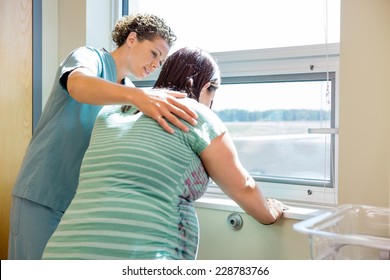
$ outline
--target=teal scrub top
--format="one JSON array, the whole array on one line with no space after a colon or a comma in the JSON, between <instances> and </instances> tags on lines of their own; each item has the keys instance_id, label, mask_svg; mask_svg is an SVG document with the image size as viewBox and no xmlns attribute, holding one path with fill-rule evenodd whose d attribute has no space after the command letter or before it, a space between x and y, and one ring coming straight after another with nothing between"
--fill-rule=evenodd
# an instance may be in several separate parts
<instances>
[{"instance_id":1,"label":"teal scrub top","mask_svg":"<svg viewBox=\"0 0 390 280\"><path fill-rule=\"evenodd\" d=\"M93 105L80 103L71 97L66 88L66 78L71 71L80 67L85 67L91 70L96 76L115 83L117 79L115 63L110 53L91 47L82 47L75 50L62 62L57 71L54 84L48 100L29 145L13 189L13 195L18 196L49 207L56 210L65 211L74 196L78 182L81 161L88 146L92 130L96 117L102 106Z\"/></svg>"}]
</instances>

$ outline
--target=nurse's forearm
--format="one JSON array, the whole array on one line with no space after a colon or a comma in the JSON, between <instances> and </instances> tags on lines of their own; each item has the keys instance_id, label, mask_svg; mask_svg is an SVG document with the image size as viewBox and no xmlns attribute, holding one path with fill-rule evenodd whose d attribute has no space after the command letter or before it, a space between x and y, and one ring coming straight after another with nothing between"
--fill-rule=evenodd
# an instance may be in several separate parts
<instances>
[{"instance_id":1,"label":"nurse's forearm","mask_svg":"<svg viewBox=\"0 0 390 280\"><path fill-rule=\"evenodd\" d=\"M72 73L68 76L67 88L70 95L76 100L81 103L96 105L112 105L133 104L134 98L139 98L145 95L141 89L126 86L108 81L98 77L86 75L81 73Z\"/></svg>"}]
</instances>

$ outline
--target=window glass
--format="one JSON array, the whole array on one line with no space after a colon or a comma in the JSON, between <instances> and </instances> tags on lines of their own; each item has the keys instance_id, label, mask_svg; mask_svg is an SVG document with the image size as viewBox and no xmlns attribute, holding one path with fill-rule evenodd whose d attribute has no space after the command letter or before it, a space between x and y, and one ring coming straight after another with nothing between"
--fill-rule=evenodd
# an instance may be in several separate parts
<instances>
[{"instance_id":1,"label":"window glass","mask_svg":"<svg viewBox=\"0 0 390 280\"><path fill-rule=\"evenodd\" d=\"M229 132L233 138L241 160L248 171L254 176L267 177L285 177L299 179L330 180L329 168L324 169L324 165L329 166L330 145L324 145L324 135L308 134L308 128L322 128L331 126L331 96L326 94L327 81L307 81L305 82L277 82L269 83L229 84L222 85L218 90L213 103L213 109L227 125Z\"/></svg>"},{"instance_id":2,"label":"window glass","mask_svg":"<svg viewBox=\"0 0 390 280\"><path fill-rule=\"evenodd\" d=\"M164 18L174 31L178 39L171 52L183 46L197 46L208 50L212 52L253 49L270 48L339 42L340 32L339 20L340 14L340 0L242 0L238 1L232 0L203 0L189 1L167 0L129 0L129 13L136 12L147 12L159 15Z\"/></svg>"}]
</instances>

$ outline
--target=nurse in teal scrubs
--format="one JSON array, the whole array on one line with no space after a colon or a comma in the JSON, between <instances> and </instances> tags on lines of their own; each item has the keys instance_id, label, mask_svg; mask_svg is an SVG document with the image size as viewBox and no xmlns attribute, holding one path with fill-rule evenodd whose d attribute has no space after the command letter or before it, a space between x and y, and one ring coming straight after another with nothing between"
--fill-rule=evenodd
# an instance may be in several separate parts
<instances>
[{"instance_id":1,"label":"nurse in teal scrubs","mask_svg":"<svg viewBox=\"0 0 390 280\"><path fill-rule=\"evenodd\" d=\"M125 17L116 24L111 36L118 47L110 53L104 50L91 47L82 47L75 50L64 60L58 69L51 93L30 143L14 186L11 212L8 257L10 259L41 259L44 248L74 196L78 183L81 162L89 143L92 129L97 115L103 105L120 104L131 104L153 119L168 132L174 132L169 122L186 131L189 129L177 117L183 118L191 124L196 124L196 114L174 97L164 92L157 94L133 87L127 76L131 74L138 78L144 78L163 64L173 43L176 39L175 35L162 19L153 15L140 14Z\"/></svg>"}]
</instances>

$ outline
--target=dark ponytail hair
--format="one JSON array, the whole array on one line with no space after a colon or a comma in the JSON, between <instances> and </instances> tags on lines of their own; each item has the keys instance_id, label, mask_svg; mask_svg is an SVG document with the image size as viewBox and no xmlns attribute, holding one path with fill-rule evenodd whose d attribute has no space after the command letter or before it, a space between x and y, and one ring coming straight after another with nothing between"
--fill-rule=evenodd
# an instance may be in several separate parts
<instances>
[{"instance_id":1,"label":"dark ponytail hair","mask_svg":"<svg viewBox=\"0 0 390 280\"><path fill-rule=\"evenodd\" d=\"M192 48L186 47L178 50L168 57L162 68L158 78L153 88L162 88L182 92L186 92L188 97L199 101L199 96L202 88L207 82L211 82L211 87L214 89L218 88L220 81L220 75L219 68L215 61L207 51L197 48Z\"/></svg>"}]
</instances>

